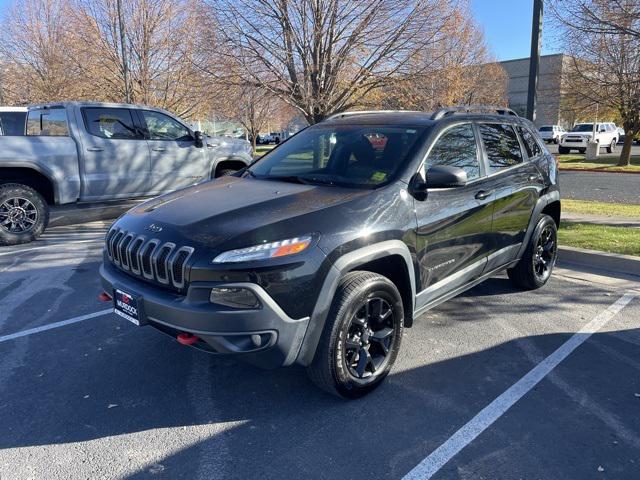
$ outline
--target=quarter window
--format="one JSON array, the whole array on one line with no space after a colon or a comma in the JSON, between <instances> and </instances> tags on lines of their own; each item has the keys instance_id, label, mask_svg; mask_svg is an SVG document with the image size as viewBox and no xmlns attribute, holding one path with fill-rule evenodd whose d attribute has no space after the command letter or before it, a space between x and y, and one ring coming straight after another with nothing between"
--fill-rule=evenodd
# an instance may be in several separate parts
<instances>
[{"instance_id":1,"label":"quarter window","mask_svg":"<svg viewBox=\"0 0 640 480\"><path fill-rule=\"evenodd\" d=\"M470 124L463 124L448 129L437 141L430 152L425 165L427 172L430 167L437 165L442 165L461 168L467 173L468 180L472 180L480 177L480 165L478 159L477 145L472 125Z\"/></svg>"},{"instance_id":2,"label":"quarter window","mask_svg":"<svg viewBox=\"0 0 640 480\"><path fill-rule=\"evenodd\" d=\"M532 134L528 129L518 126L517 129L523 141L524 146L526 151L529 158L533 158L538 156L543 152Z\"/></svg>"},{"instance_id":3,"label":"quarter window","mask_svg":"<svg viewBox=\"0 0 640 480\"><path fill-rule=\"evenodd\" d=\"M27 125L27 135L32 136L69 136L69 131L67 121L66 112L64 108L46 108L48 109L30 110L28 114Z\"/></svg>"},{"instance_id":4,"label":"quarter window","mask_svg":"<svg viewBox=\"0 0 640 480\"><path fill-rule=\"evenodd\" d=\"M494 173L503 169L519 164L523 162L523 157L519 142L515 132L512 126L507 124L480 124L480 130L482 139L489 163L489 173Z\"/></svg>"},{"instance_id":5,"label":"quarter window","mask_svg":"<svg viewBox=\"0 0 640 480\"><path fill-rule=\"evenodd\" d=\"M137 139L142 138L135 126L130 109L118 108L84 108L83 113L87 129L91 135L109 139Z\"/></svg>"},{"instance_id":6,"label":"quarter window","mask_svg":"<svg viewBox=\"0 0 640 480\"><path fill-rule=\"evenodd\" d=\"M191 138L190 132L184 125L172 118L162 113L150 111L142 111L143 116L149 133L150 139L155 140L186 140Z\"/></svg>"}]
</instances>

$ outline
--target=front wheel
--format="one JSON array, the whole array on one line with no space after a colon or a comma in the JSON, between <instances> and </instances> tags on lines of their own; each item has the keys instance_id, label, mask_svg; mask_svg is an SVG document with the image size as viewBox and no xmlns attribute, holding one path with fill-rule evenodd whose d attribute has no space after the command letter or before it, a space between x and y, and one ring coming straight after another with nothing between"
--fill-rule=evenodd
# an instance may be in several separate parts
<instances>
[{"instance_id":1,"label":"front wheel","mask_svg":"<svg viewBox=\"0 0 640 480\"><path fill-rule=\"evenodd\" d=\"M530 239L525 252L520 261L513 268L506 270L511 281L516 285L524 289L531 290L539 288L546 284L551 275L557 259L557 229L554 219L547 215L541 215Z\"/></svg>"},{"instance_id":2,"label":"front wheel","mask_svg":"<svg viewBox=\"0 0 640 480\"><path fill-rule=\"evenodd\" d=\"M570 153L570 149L566 147L561 146L560 145L558 150L560 155L561 154L566 154Z\"/></svg>"},{"instance_id":3,"label":"front wheel","mask_svg":"<svg viewBox=\"0 0 640 480\"><path fill-rule=\"evenodd\" d=\"M48 223L49 215L49 210L45 200L37 191L25 185L13 183L0 184L0 245L14 245L31 242L43 233Z\"/></svg>"},{"instance_id":4,"label":"front wheel","mask_svg":"<svg viewBox=\"0 0 640 480\"><path fill-rule=\"evenodd\" d=\"M611 153L610 154L615 152L617 145L617 141L616 139L612 139L611 143L606 149L607 153Z\"/></svg>"},{"instance_id":5,"label":"front wheel","mask_svg":"<svg viewBox=\"0 0 640 480\"><path fill-rule=\"evenodd\" d=\"M403 303L397 288L389 279L374 273L362 271L348 273L341 282L333 301L323 332L312 363L307 369L310 378L317 386L330 393L346 398L358 398L374 390L387 376L397 356L400 347L403 330Z\"/></svg>"}]
</instances>

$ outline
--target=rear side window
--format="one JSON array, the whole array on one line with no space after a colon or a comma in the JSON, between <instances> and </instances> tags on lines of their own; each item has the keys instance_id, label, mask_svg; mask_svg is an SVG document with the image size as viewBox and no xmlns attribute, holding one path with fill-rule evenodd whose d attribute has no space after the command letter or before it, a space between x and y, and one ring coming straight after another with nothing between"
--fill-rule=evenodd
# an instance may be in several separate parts
<instances>
[{"instance_id":1,"label":"rear side window","mask_svg":"<svg viewBox=\"0 0 640 480\"><path fill-rule=\"evenodd\" d=\"M27 128L27 136L69 136L69 131L67 122L66 111L64 108L46 108L48 109L32 110L28 111Z\"/></svg>"},{"instance_id":2,"label":"rear side window","mask_svg":"<svg viewBox=\"0 0 640 480\"><path fill-rule=\"evenodd\" d=\"M529 158L533 158L539 156L542 152L541 148L535 139L533 135L528 129L518 126L516 128L522 139L526 151Z\"/></svg>"},{"instance_id":3,"label":"rear side window","mask_svg":"<svg viewBox=\"0 0 640 480\"><path fill-rule=\"evenodd\" d=\"M135 126L130 109L120 108L83 108L83 114L87 130L92 135L109 139L138 139L142 138Z\"/></svg>"},{"instance_id":4,"label":"rear side window","mask_svg":"<svg viewBox=\"0 0 640 480\"><path fill-rule=\"evenodd\" d=\"M461 168L466 171L468 180L472 180L480 177L480 169L477 146L472 124L463 124L448 129L437 141L431 150L426 161L425 169L427 170L431 167L437 165L442 165Z\"/></svg>"},{"instance_id":5,"label":"rear side window","mask_svg":"<svg viewBox=\"0 0 640 480\"><path fill-rule=\"evenodd\" d=\"M3 135L8 136L21 136L25 134L25 128L26 112L0 112L0 127Z\"/></svg>"},{"instance_id":6,"label":"rear side window","mask_svg":"<svg viewBox=\"0 0 640 480\"><path fill-rule=\"evenodd\" d=\"M489 167L489 174L494 173L506 168L519 164L523 162L523 156L517 136L512 126L507 124L480 124L480 130L483 143L487 155Z\"/></svg>"}]
</instances>

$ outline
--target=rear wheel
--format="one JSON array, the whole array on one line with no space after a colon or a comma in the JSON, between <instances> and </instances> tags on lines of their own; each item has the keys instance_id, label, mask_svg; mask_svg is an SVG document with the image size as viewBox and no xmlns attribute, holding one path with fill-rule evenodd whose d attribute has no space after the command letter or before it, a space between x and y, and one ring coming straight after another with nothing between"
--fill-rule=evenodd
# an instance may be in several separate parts
<instances>
[{"instance_id":1,"label":"rear wheel","mask_svg":"<svg viewBox=\"0 0 640 480\"><path fill-rule=\"evenodd\" d=\"M24 185L12 183L0 184L0 245L15 245L30 242L43 233L48 223L49 215L48 207L43 197L36 190Z\"/></svg>"},{"instance_id":2,"label":"rear wheel","mask_svg":"<svg viewBox=\"0 0 640 480\"><path fill-rule=\"evenodd\" d=\"M506 271L511 281L519 287L530 290L539 288L546 284L551 275L557 259L557 228L553 219L547 215L542 215L539 220L530 239L526 250L523 256L516 266Z\"/></svg>"},{"instance_id":3,"label":"rear wheel","mask_svg":"<svg viewBox=\"0 0 640 480\"><path fill-rule=\"evenodd\" d=\"M582 149L578 149L578 151L580 154L584 154L586 153L586 149L584 148L580 148Z\"/></svg>"},{"instance_id":4,"label":"rear wheel","mask_svg":"<svg viewBox=\"0 0 640 480\"><path fill-rule=\"evenodd\" d=\"M369 272L357 271L348 274L342 281L336 294L312 363L307 370L310 378L317 386L330 393L347 398L358 398L374 390L387 376L397 356L400 347L403 328L403 307L401 297L395 285L388 278Z\"/></svg>"}]
</instances>

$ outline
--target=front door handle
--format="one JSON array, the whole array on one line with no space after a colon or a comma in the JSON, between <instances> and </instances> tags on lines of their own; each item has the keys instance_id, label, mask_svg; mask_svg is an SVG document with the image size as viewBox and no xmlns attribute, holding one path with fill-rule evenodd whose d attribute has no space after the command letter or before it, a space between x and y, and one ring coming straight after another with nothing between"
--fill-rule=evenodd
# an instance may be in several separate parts
<instances>
[{"instance_id":1,"label":"front door handle","mask_svg":"<svg viewBox=\"0 0 640 480\"><path fill-rule=\"evenodd\" d=\"M98 152L103 151L103 148L99 147L89 147L88 146L87 151L94 152Z\"/></svg>"},{"instance_id":2,"label":"front door handle","mask_svg":"<svg viewBox=\"0 0 640 480\"><path fill-rule=\"evenodd\" d=\"M480 190L475 194L475 198L479 200L483 200L487 198L493 194L494 193L493 190L485 191L487 190Z\"/></svg>"},{"instance_id":3,"label":"front door handle","mask_svg":"<svg viewBox=\"0 0 640 480\"><path fill-rule=\"evenodd\" d=\"M155 147L151 150L159 152L163 152L167 150L166 149L165 147Z\"/></svg>"}]
</instances>

